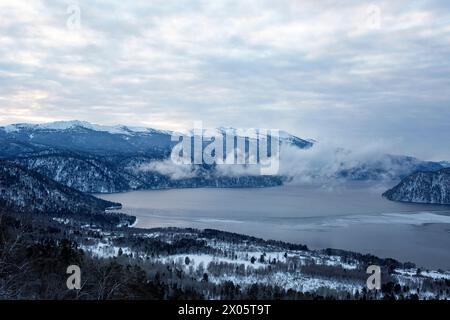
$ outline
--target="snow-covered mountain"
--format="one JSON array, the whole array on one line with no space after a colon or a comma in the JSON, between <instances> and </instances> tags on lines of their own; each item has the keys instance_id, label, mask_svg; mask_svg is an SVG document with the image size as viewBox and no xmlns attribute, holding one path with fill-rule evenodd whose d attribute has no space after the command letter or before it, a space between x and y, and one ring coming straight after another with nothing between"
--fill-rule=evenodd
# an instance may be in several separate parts
<instances>
[{"instance_id":1,"label":"snow-covered mountain","mask_svg":"<svg viewBox=\"0 0 450 320\"><path fill-rule=\"evenodd\" d=\"M102 126L80 121L61 121L44 124L17 124L0 127L0 155L4 157L21 155L31 152L38 152L46 150L50 148L69 151L86 152L99 155L104 155L130 153L147 153L163 155L168 152L172 143L170 132L144 128L138 128L123 126Z\"/></svg>"},{"instance_id":2,"label":"snow-covered mountain","mask_svg":"<svg viewBox=\"0 0 450 320\"><path fill-rule=\"evenodd\" d=\"M140 170L141 167L153 162L163 161L169 158L172 147L176 142L171 139L174 132L147 128L141 128L122 126L103 126L80 121L61 121L45 124L18 124L0 127L0 157L37 172L65 185L83 192L96 193L105 193L144 189L154 189L188 187L258 187L279 185L283 182L280 177L243 176L226 176L215 171L214 168L201 166L194 169L185 176L175 179L166 173L155 170ZM286 133L282 137L283 141L301 148L309 147L312 143ZM218 133L224 130L219 128Z\"/></svg>"},{"instance_id":3,"label":"snow-covered mountain","mask_svg":"<svg viewBox=\"0 0 450 320\"><path fill-rule=\"evenodd\" d=\"M6 132L10 133L22 131L53 130L70 130L78 128L83 128L88 129L94 131L107 132L113 134L118 134L131 135L139 133L160 133L171 134L171 131L158 130L142 127L133 127L121 125L110 126L94 124L85 121L74 120L70 121L59 121L47 123L39 124L31 124L25 123L13 124L2 127Z\"/></svg>"},{"instance_id":4,"label":"snow-covered mountain","mask_svg":"<svg viewBox=\"0 0 450 320\"><path fill-rule=\"evenodd\" d=\"M221 170L212 166L197 166L193 168L180 168L169 161L170 154L175 142L171 140L174 132L154 129L122 126L103 126L81 121L60 121L46 124L17 124L0 127L0 157L39 173L66 186L85 192L96 193L120 192L130 190L193 187L261 187L278 185L298 175L310 177L312 181L336 179L351 180L398 180L418 171L432 171L444 168L446 163L422 161L412 157L377 154L369 157L354 156L352 152L342 149L311 157L313 164L302 161L320 145L314 141L299 138L284 131L278 132L283 146L294 147L283 149L287 153L281 155L281 169L280 176L263 177L253 171L237 170ZM237 129L220 127L215 129L203 131L206 138L219 134L231 134L235 136L244 136L252 139L257 138L247 131L243 133ZM193 135L194 130L184 134Z\"/></svg>"},{"instance_id":5,"label":"snow-covered mountain","mask_svg":"<svg viewBox=\"0 0 450 320\"><path fill-rule=\"evenodd\" d=\"M93 197L58 183L36 172L28 170L22 167L6 161L0 161L0 207L19 212L26 212L54 214L65 213L77 213L84 214L100 212L104 211L106 208L119 205L114 203Z\"/></svg>"},{"instance_id":6,"label":"snow-covered mountain","mask_svg":"<svg viewBox=\"0 0 450 320\"><path fill-rule=\"evenodd\" d=\"M398 185L384 193L383 196L390 200L406 202L439 204L450 204L450 167L432 172L418 172L411 175L402 180Z\"/></svg>"},{"instance_id":7,"label":"snow-covered mountain","mask_svg":"<svg viewBox=\"0 0 450 320\"><path fill-rule=\"evenodd\" d=\"M97 157L76 154L64 153L56 153L54 154L32 154L28 156L20 157L11 160L11 161L28 169L37 172L62 184L80 191L90 193L107 193L120 192L135 189L142 187L143 184L133 176L104 160Z\"/></svg>"},{"instance_id":8,"label":"snow-covered mountain","mask_svg":"<svg viewBox=\"0 0 450 320\"><path fill-rule=\"evenodd\" d=\"M100 157L91 155L72 154L65 152L53 154L31 154L27 156L18 157L8 160L31 170L37 172L66 186L88 193L106 193L121 192L135 190L178 188L195 187L263 187L274 186L282 184L282 178L278 177L250 176L237 176L233 177L221 175L212 168L197 167L192 169L192 173L175 179L154 169L144 169L156 159L144 155L122 155L106 157Z\"/></svg>"},{"instance_id":9,"label":"snow-covered mountain","mask_svg":"<svg viewBox=\"0 0 450 320\"><path fill-rule=\"evenodd\" d=\"M450 166L450 162L448 161L443 161L439 162L440 165L445 168L449 168Z\"/></svg>"},{"instance_id":10,"label":"snow-covered mountain","mask_svg":"<svg viewBox=\"0 0 450 320\"><path fill-rule=\"evenodd\" d=\"M315 142L313 139L302 139L287 132L282 130L278 130L277 132L271 130L267 130L251 129L243 130L231 127L217 127L219 128L207 129L203 129L203 138L210 139L216 135L220 135L224 136L229 135L237 137L241 137L255 140L260 139L265 139L270 138L272 134L274 138L276 137L283 143L290 145L295 146L301 149L305 149L309 148L313 146ZM192 136L196 134L193 130L189 130L187 134Z\"/></svg>"},{"instance_id":11,"label":"snow-covered mountain","mask_svg":"<svg viewBox=\"0 0 450 320\"><path fill-rule=\"evenodd\" d=\"M101 155L122 154L150 154L156 157L163 157L168 155L175 142L171 140L172 135L182 135L172 131L138 127L131 127L122 125L112 126L104 126L82 121L59 121L45 124L14 124L0 127L0 157L21 155L32 152L39 152L53 148ZM313 144L312 140L304 140L281 130L280 141L301 148L310 148ZM222 134L229 133L239 136L238 130L231 128L217 128L216 131Z\"/></svg>"}]
</instances>

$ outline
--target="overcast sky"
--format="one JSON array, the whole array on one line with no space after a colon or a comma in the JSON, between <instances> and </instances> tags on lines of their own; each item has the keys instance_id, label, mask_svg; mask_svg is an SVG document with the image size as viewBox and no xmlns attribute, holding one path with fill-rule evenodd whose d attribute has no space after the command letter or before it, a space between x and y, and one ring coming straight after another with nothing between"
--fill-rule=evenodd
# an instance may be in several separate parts
<instances>
[{"instance_id":1,"label":"overcast sky","mask_svg":"<svg viewBox=\"0 0 450 320\"><path fill-rule=\"evenodd\" d=\"M372 1L318 1L280 0L198 1L170 0L130 1L77 1L22 1L0 0L0 124L79 119L101 124L123 124L172 129L192 126L193 122L201 120L206 127L221 126L279 128L305 138L312 138L351 148L382 148L389 152L408 154L427 159L450 159L450 1Z\"/></svg>"}]
</instances>

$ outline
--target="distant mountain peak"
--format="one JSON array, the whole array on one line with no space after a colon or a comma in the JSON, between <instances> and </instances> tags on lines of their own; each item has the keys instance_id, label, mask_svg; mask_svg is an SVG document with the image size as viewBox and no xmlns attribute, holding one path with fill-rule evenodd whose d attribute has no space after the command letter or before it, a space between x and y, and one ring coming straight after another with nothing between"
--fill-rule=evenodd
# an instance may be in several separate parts
<instances>
[{"instance_id":1,"label":"distant mountain peak","mask_svg":"<svg viewBox=\"0 0 450 320\"><path fill-rule=\"evenodd\" d=\"M47 130L52 131L61 131L74 130L80 128L86 129L99 132L106 132L112 134L118 134L130 136L139 135L150 135L154 134L173 135L182 135L183 133L178 133L173 131L153 129L154 128L128 126L120 124L118 125L104 125L94 124L86 121L74 120L68 121L60 121L38 124L21 123L8 125L0 128L0 131L2 129L7 133L15 133L23 131ZM317 141L310 139L302 139L287 132L282 130L277 131L282 142L287 142L301 148L309 148ZM231 134L238 136L242 135L239 129L231 127L219 127L210 129L203 128L203 135L207 137L211 136L211 129L214 133ZM252 135L251 131L246 131L245 136L251 139L258 139L256 132ZM184 131L185 135L193 135L194 133L193 129ZM30 138L33 138L32 133L30 133Z\"/></svg>"},{"instance_id":2,"label":"distant mountain peak","mask_svg":"<svg viewBox=\"0 0 450 320\"><path fill-rule=\"evenodd\" d=\"M231 127L225 127L221 126L216 128L203 128L203 137L208 138L208 139L218 134L221 135L232 135L238 137L243 137L256 140L265 138L264 134L273 135L277 134L280 141L286 143L294 145L300 148L310 148L317 142L312 139L303 139L293 135L283 130L279 130L275 133L274 129L267 129L267 132L262 129L258 128L248 128L242 129ZM184 134L190 136L194 136L194 134L201 134L198 132L196 132L192 129L188 130L184 130Z\"/></svg>"},{"instance_id":3,"label":"distant mountain peak","mask_svg":"<svg viewBox=\"0 0 450 320\"><path fill-rule=\"evenodd\" d=\"M68 130L72 129L81 128L87 129L95 131L108 132L114 134L123 134L128 135L136 133L151 133L158 130L141 127L131 127L123 125L115 125L111 126L94 124L86 121L71 120L69 121L58 121L40 124L31 124L23 123L8 125L2 128L7 132L16 132L22 130Z\"/></svg>"}]
</instances>

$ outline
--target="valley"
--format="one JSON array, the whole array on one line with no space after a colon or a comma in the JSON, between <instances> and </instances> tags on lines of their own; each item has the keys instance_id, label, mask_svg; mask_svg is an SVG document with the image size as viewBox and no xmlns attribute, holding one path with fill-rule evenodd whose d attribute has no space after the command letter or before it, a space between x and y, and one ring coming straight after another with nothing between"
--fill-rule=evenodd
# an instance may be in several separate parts
<instances>
[{"instance_id":1,"label":"valley","mask_svg":"<svg viewBox=\"0 0 450 320\"><path fill-rule=\"evenodd\" d=\"M19 124L0 128L0 229L0 297L6 299L116 299L125 296L136 299L447 299L449 295L448 227L450 214L448 207L391 202L380 196L388 188L420 171L434 172L445 170L446 162L423 161L409 156L379 155L370 159L355 159L351 151L331 150L334 159L322 167L311 167L301 159L314 153L316 141L306 140L284 133L280 148L302 165L290 163L276 176L253 175L245 168L228 170L215 166L199 165L178 168L168 161L171 147L171 132L122 126L100 126L78 121L39 125ZM88 275L80 295L62 289L67 265L77 264ZM380 290L368 291L365 284L368 265L380 265L383 276Z\"/></svg>"}]
</instances>

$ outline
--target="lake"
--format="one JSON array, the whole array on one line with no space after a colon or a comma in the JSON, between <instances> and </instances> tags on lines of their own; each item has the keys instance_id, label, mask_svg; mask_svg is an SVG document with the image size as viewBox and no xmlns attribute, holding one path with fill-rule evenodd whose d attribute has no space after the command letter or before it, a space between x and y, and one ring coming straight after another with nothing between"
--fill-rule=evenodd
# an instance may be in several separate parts
<instances>
[{"instance_id":1,"label":"lake","mask_svg":"<svg viewBox=\"0 0 450 320\"><path fill-rule=\"evenodd\" d=\"M313 249L335 248L373 254L382 257L391 257L403 261L410 261L426 268L440 268L450 270L450 206L400 203L388 201L380 196L384 188L371 188L357 184L351 186L330 188L295 186L285 186L270 188L240 189L217 189L211 188L138 191L123 193L97 195L104 199L122 203L124 212L137 216L137 227L146 228L174 226L178 227L211 228L250 235L268 239L272 239L304 244Z\"/></svg>"}]
</instances>

